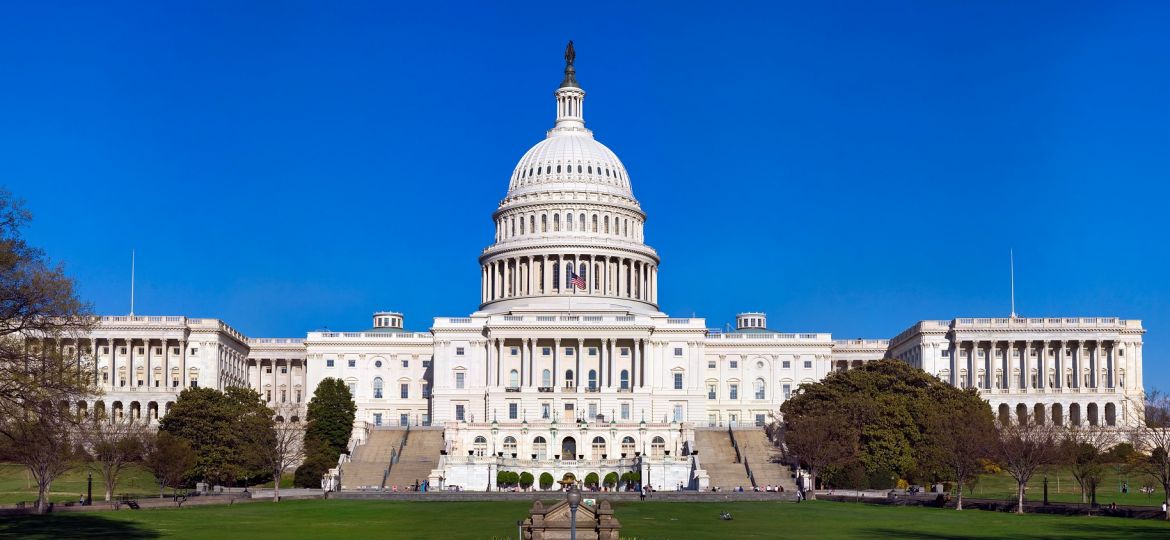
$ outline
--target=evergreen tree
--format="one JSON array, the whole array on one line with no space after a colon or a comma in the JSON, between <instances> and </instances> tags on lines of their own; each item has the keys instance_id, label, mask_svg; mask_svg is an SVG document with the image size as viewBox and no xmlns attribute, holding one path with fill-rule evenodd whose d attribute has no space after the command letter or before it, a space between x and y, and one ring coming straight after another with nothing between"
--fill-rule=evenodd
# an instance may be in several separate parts
<instances>
[{"instance_id":1,"label":"evergreen tree","mask_svg":"<svg viewBox=\"0 0 1170 540\"><path fill-rule=\"evenodd\" d=\"M334 378L325 378L319 383L307 407L307 425L304 436L305 459L294 475L294 484L299 487L318 488L321 484L322 476L331 468L336 466L340 454L346 451L356 414L356 407L353 397L344 381Z\"/></svg>"}]
</instances>

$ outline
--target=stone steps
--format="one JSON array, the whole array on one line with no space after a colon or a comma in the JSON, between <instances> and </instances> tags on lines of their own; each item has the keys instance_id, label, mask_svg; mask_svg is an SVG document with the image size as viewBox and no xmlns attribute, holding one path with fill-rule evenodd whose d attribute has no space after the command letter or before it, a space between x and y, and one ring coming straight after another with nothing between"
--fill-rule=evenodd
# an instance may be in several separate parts
<instances>
[{"instance_id":1,"label":"stone steps","mask_svg":"<svg viewBox=\"0 0 1170 540\"><path fill-rule=\"evenodd\" d=\"M746 456L756 482L758 486L775 485L781 485L786 491L797 489L790 468L780 462L781 450L770 441L764 431L760 430L735 430L736 439L740 446L742 454Z\"/></svg>"},{"instance_id":2,"label":"stone steps","mask_svg":"<svg viewBox=\"0 0 1170 540\"><path fill-rule=\"evenodd\" d=\"M701 429L695 429L695 449L699 451L700 466L707 472L709 480L709 486L728 491L741 486L745 489L750 489L752 485L742 463L735 463L735 451L726 430L720 429L711 430Z\"/></svg>"},{"instance_id":3,"label":"stone steps","mask_svg":"<svg viewBox=\"0 0 1170 540\"><path fill-rule=\"evenodd\" d=\"M397 486L400 491L426 480L438 465L438 461L443 444L443 432L439 430L412 430L408 438L406 446L398 462L392 468L386 484L388 489Z\"/></svg>"}]
</instances>

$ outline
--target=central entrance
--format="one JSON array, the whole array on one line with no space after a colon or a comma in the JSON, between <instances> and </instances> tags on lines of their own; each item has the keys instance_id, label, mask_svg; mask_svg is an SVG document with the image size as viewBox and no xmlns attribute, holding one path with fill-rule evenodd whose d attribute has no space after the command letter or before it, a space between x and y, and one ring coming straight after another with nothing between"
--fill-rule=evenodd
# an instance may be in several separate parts
<instances>
[{"instance_id":1,"label":"central entrance","mask_svg":"<svg viewBox=\"0 0 1170 540\"><path fill-rule=\"evenodd\" d=\"M571 460L577 459L576 443L574 437L566 437L562 442L562 447L561 451L562 459Z\"/></svg>"}]
</instances>

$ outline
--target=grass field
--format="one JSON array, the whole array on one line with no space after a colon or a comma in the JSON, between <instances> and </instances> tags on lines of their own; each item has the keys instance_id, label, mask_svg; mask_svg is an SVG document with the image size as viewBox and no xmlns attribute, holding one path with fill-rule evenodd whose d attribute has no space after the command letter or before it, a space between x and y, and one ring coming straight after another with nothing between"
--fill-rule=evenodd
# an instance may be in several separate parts
<instances>
[{"instance_id":1,"label":"grass field","mask_svg":"<svg viewBox=\"0 0 1170 540\"><path fill-rule=\"evenodd\" d=\"M36 485L24 466L10 463L0 463L0 504L9 504L24 501L35 501L37 492ZM124 493L139 496L158 496L158 485L153 475L137 466L132 466L122 473L115 495ZM77 501L80 495L86 492L87 476L88 471L83 467L78 467L53 482L50 501L56 502ZM93 486L94 500L101 500L104 496L104 488L99 477L95 473Z\"/></svg>"},{"instance_id":2,"label":"grass field","mask_svg":"<svg viewBox=\"0 0 1170 540\"><path fill-rule=\"evenodd\" d=\"M302 538L354 540L364 538L454 539L516 538L516 521L527 516L528 502L413 502L314 500L150 510L29 516L0 520L0 539L112 538L125 539L168 538L208 539ZM776 502L695 503L635 502L615 504L615 515L622 524L622 538L646 539L749 538L867 538L880 537L922 539L1063 538L1067 539L1148 538L1170 538L1170 525L1163 521L1073 516L1024 515L979 511L958 511L916 507L895 507L815 501L802 503ZM734 521L721 521L717 515L724 510L733 513Z\"/></svg>"},{"instance_id":3,"label":"grass field","mask_svg":"<svg viewBox=\"0 0 1170 540\"><path fill-rule=\"evenodd\" d=\"M1104 505L1114 501L1119 505L1150 506L1160 506L1162 499L1161 487L1157 488L1152 496L1139 492L1143 484L1149 482L1149 478L1141 474L1120 472L1112 466L1105 475L1097 491L1097 502ZM1064 468L1053 468L1047 471L1049 483L1049 500L1053 502L1074 503L1081 503L1079 487L1072 475ZM965 495L984 498L1015 499L1016 482L1005 473L996 475L983 475L972 492ZM1026 494L1027 500L1040 502L1043 498L1043 480L1045 473L1040 471L1030 480ZM1123 482L1129 482L1129 494L1121 494L1120 487Z\"/></svg>"}]
</instances>

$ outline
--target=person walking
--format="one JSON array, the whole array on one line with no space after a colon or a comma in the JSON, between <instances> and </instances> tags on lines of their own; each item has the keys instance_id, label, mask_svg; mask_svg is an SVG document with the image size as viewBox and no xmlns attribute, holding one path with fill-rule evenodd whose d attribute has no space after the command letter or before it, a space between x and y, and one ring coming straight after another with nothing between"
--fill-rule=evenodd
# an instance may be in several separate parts
<instances>
[{"instance_id":1,"label":"person walking","mask_svg":"<svg viewBox=\"0 0 1170 540\"><path fill-rule=\"evenodd\" d=\"M641 486L640 495L640 501L645 501L646 495L646 488L645 486Z\"/></svg>"}]
</instances>

